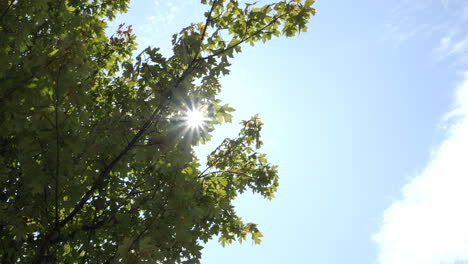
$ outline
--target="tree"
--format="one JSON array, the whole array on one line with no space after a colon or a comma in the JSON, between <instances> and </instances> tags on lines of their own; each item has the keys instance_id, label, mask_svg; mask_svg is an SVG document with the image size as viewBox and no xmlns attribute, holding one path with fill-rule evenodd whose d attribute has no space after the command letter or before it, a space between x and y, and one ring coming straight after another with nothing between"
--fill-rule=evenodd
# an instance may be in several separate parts
<instances>
[{"instance_id":1,"label":"tree","mask_svg":"<svg viewBox=\"0 0 468 264\"><path fill-rule=\"evenodd\" d=\"M313 0L283 1L259 7L249 3L241 7L237 1L215 0L202 0L208 7L204 22L189 25L173 36L173 56L166 58L155 48L149 47L133 57L136 45L131 26L121 25L112 37L105 36L106 21L112 20L118 12L126 12L128 0L36 0L32 1L10 0L0 3L0 263L198 263L201 256L200 241L207 241L217 235L222 244L245 240L249 234L257 244L262 234L254 223L243 223L234 210L232 202L237 195L249 189L271 200L278 185L277 168L267 162L265 154L258 153L262 123L257 116L245 121L238 137L224 140L207 158L206 167L202 167L192 150L194 145L208 141L215 125L230 121L232 109L215 98L220 89L219 77L229 73L229 59L241 51L241 44L268 40L273 36L292 36L307 29L306 24L313 13ZM190 111L195 114L204 109L204 116L198 125L188 126L186 117Z\"/></svg>"}]
</instances>

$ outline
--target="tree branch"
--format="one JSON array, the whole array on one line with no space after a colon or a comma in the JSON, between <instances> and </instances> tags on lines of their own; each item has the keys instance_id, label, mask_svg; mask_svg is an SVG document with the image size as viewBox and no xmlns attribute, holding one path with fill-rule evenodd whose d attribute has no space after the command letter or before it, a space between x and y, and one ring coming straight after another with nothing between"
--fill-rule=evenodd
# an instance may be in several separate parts
<instances>
[{"instance_id":1,"label":"tree branch","mask_svg":"<svg viewBox=\"0 0 468 264\"><path fill-rule=\"evenodd\" d=\"M237 43L230 46L225 49L207 56L196 59L196 62L206 60L220 55L244 43L253 37L259 34L281 18L287 15L289 13L285 13L285 14L280 15L273 18L269 23L246 38L244 38Z\"/></svg>"},{"instance_id":2,"label":"tree branch","mask_svg":"<svg viewBox=\"0 0 468 264\"><path fill-rule=\"evenodd\" d=\"M89 190L83 196L80 201L73 210L65 219L60 222L60 226L64 226L73 219L78 212L82 209L84 205L91 196L93 192L100 188L104 183L105 178L117 164L130 150L138 141L145 132L147 128L151 125L154 118L163 107L163 103L161 103L154 111L150 117L142 126L134 137L130 141L122 151L110 162L98 176L98 178ZM156 119L156 123L160 120Z\"/></svg>"}]
</instances>

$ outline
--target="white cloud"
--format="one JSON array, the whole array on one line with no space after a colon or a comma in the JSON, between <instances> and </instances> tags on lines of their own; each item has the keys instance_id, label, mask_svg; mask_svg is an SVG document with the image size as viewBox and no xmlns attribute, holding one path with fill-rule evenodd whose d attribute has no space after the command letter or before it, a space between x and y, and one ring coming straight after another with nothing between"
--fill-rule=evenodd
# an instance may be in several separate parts
<instances>
[{"instance_id":1,"label":"white cloud","mask_svg":"<svg viewBox=\"0 0 468 264\"><path fill-rule=\"evenodd\" d=\"M379 248L379 263L384 264L434 264L457 263L468 263L468 71L464 76L464 80L456 91L456 100L454 110L447 115L444 122L451 122L447 137L436 151L426 168L416 177L403 187L401 200L393 202L389 208L384 212L383 221L379 231L373 237Z\"/></svg>"},{"instance_id":2,"label":"white cloud","mask_svg":"<svg viewBox=\"0 0 468 264\"><path fill-rule=\"evenodd\" d=\"M432 154L431 159L423 171L402 188L402 199L393 202L384 212L381 227L373 238L379 249L378 256L380 264L455 264L468 263L468 72L466 72L462 82L456 90L454 109L443 118L443 127L448 127L446 138ZM464 0L400 0L400 7L391 12L392 22L387 24L388 31L398 43L409 41L413 38L438 39L433 46L433 54L438 62L448 62L456 68L466 69L468 62L468 2Z\"/></svg>"}]
</instances>

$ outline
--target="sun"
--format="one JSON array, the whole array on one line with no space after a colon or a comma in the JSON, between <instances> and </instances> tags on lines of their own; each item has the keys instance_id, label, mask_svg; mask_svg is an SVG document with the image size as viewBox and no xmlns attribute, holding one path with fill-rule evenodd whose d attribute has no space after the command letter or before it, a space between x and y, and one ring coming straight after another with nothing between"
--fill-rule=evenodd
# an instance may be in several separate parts
<instances>
[{"instance_id":1,"label":"sun","mask_svg":"<svg viewBox=\"0 0 468 264\"><path fill-rule=\"evenodd\" d=\"M200 109L192 109L188 111L187 112L184 118L184 119L188 127L192 129L196 129L203 128L205 125L207 121L207 117L206 117L204 112Z\"/></svg>"}]
</instances>

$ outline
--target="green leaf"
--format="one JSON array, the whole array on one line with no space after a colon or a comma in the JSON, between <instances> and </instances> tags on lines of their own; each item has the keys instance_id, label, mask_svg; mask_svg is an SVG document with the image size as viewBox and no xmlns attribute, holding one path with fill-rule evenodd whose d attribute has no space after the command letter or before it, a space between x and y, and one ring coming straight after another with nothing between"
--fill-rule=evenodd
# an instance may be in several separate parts
<instances>
[{"instance_id":1,"label":"green leaf","mask_svg":"<svg viewBox=\"0 0 468 264\"><path fill-rule=\"evenodd\" d=\"M55 55L59 50L60 49L55 49L49 53L48 56L51 57Z\"/></svg>"}]
</instances>

